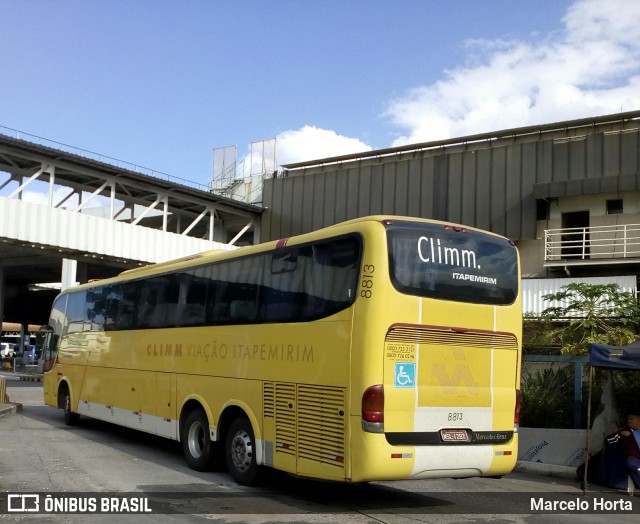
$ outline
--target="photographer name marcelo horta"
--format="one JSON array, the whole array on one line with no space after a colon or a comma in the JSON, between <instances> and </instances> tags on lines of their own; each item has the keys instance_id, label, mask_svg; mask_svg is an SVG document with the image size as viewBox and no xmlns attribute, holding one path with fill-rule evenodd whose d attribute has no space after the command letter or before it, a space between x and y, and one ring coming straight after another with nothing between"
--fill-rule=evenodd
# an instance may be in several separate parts
<instances>
[{"instance_id":1,"label":"photographer name marcelo horta","mask_svg":"<svg viewBox=\"0 0 640 524\"><path fill-rule=\"evenodd\" d=\"M530 497L530 506L528 509L533 512L577 513L638 513L640 507L634 499L628 496L619 496L612 494L608 497L599 496L587 497L582 497L578 496L570 498L560 498L556 495L542 496L535 495Z\"/></svg>"}]
</instances>

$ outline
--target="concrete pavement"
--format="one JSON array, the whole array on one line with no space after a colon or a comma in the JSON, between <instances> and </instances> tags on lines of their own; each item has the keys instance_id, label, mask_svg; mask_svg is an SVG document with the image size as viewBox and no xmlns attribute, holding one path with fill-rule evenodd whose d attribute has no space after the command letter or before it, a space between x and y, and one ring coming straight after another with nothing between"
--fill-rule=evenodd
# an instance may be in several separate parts
<instances>
[{"instance_id":1,"label":"concrete pavement","mask_svg":"<svg viewBox=\"0 0 640 524\"><path fill-rule=\"evenodd\" d=\"M14 398L16 392L15 388L10 387L12 383L17 381L38 382L42 381L42 375L38 373L25 373L6 371L0 371L0 381L4 381L7 390L11 389L11 391L7 391L6 399L0 398L0 417L22 411L22 402L18 399ZM42 401L42 393L39 387L36 391L29 396L34 396L38 398L29 399L29 402L35 402L38 400ZM4 392L4 388L0 388ZM22 396L20 393L18 397Z\"/></svg>"},{"instance_id":2,"label":"concrete pavement","mask_svg":"<svg viewBox=\"0 0 640 524\"><path fill-rule=\"evenodd\" d=\"M42 378L42 374L32 373L17 373L0 371L0 380L4 379L9 387L10 391L9 396L10 403L6 404L0 403L0 417L13 413L22 411L22 404L43 403L41 388L36 386L32 388L22 388L10 387L12 382L19 381L27 381L40 382ZM576 480L576 468L572 467L525 461L518 461L515 470L522 473L529 474L540 475L571 480Z\"/></svg>"},{"instance_id":3,"label":"concrete pavement","mask_svg":"<svg viewBox=\"0 0 640 524\"><path fill-rule=\"evenodd\" d=\"M577 476L575 467L557 465L526 461L518 461L515 470L524 473L528 473L575 480Z\"/></svg>"}]
</instances>

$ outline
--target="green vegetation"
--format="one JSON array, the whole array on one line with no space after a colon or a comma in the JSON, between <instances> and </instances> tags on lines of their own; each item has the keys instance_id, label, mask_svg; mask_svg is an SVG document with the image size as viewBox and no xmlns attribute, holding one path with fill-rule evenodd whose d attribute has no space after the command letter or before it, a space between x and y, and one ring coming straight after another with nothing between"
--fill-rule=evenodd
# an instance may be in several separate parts
<instances>
[{"instance_id":1,"label":"green vegetation","mask_svg":"<svg viewBox=\"0 0 640 524\"><path fill-rule=\"evenodd\" d=\"M619 346L629 344L639 338L638 331L640 324L640 308L635 296L631 293L621 291L617 284L595 284L573 283L564 286L559 292L543 296L546 301L554 301L565 304L546 308L542 313L540 321L544 329L540 338L548 344L559 346L562 354L575 355L588 355L589 344L593 342Z\"/></svg>"},{"instance_id":2,"label":"green vegetation","mask_svg":"<svg viewBox=\"0 0 640 524\"><path fill-rule=\"evenodd\" d=\"M556 367L542 370L532 373L523 377L521 388L523 401L522 408L521 425L525 427L548 428L573 428L573 372L571 367Z\"/></svg>"},{"instance_id":3,"label":"green vegetation","mask_svg":"<svg viewBox=\"0 0 640 524\"><path fill-rule=\"evenodd\" d=\"M620 290L617 284L598 285L579 283L573 283L563 287L559 292L542 297L555 304L543 311L539 318L525 317L523 329L523 346L526 354L581 356L588 355L589 344L593 342L617 346L623 346L640 339L640 309L635 295ZM525 363L521 387L523 402L521 423L523 427L554 428L573 428L574 396L574 385L573 366L553 365L545 369L529 373ZM619 414L622 418L629 410L640 409L640 384L640 372L614 371L614 395ZM604 384L610 372L597 369L592 391L593 407L596 413ZM586 372L583 381L583 394L582 419L586 423L587 383Z\"/></svg>"}]
</instances>

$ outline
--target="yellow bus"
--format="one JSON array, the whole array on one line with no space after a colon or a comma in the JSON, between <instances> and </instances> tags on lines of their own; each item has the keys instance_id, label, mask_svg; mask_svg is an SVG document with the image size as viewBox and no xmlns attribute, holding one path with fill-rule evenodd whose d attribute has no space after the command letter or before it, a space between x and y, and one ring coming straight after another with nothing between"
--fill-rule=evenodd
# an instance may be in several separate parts
<instances>
[{"instance_id":1,"label":"yellow bus","mask_svg":"<svg viewBox=\"0 0 640 524\"><path fill-rule=\"evenodd\" d=\"M494 234L454 224L413 218L375 216L352 220L311 233L226 252L210 252L170 262L127 271L117 277L79 286L61 293L54 302L47 332L44 392L46 404L63 409L66 423L73 424L83 415L181 441L188 466L201 471L222 460L237 483L253 485L266 466L304 477L347 482L448 477L498 476L511 472L516 462L520 403L521 309L518 252L513 242Z\"/></svg>"}]
</instances>

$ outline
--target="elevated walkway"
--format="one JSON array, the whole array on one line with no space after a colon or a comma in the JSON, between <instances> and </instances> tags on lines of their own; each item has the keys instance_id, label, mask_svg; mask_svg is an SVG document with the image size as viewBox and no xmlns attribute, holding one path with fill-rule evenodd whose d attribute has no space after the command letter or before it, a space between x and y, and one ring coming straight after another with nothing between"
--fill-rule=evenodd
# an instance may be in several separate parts
<instances>
[{"instance_id":1,"label":"elevated walkway","mask_svg":"<svg viewBox=\"0 0 640 524\"><path fill-rule=\"evenodd\" d=\"M63 254L69 258L87 257L122 262L157 263L213 249L234 249L234 247L221 243L149 228L71 211L61 208L54 208L24 201L0 197L0 241L6 244L10 244Z\"/></svg>"}]
</instances>

